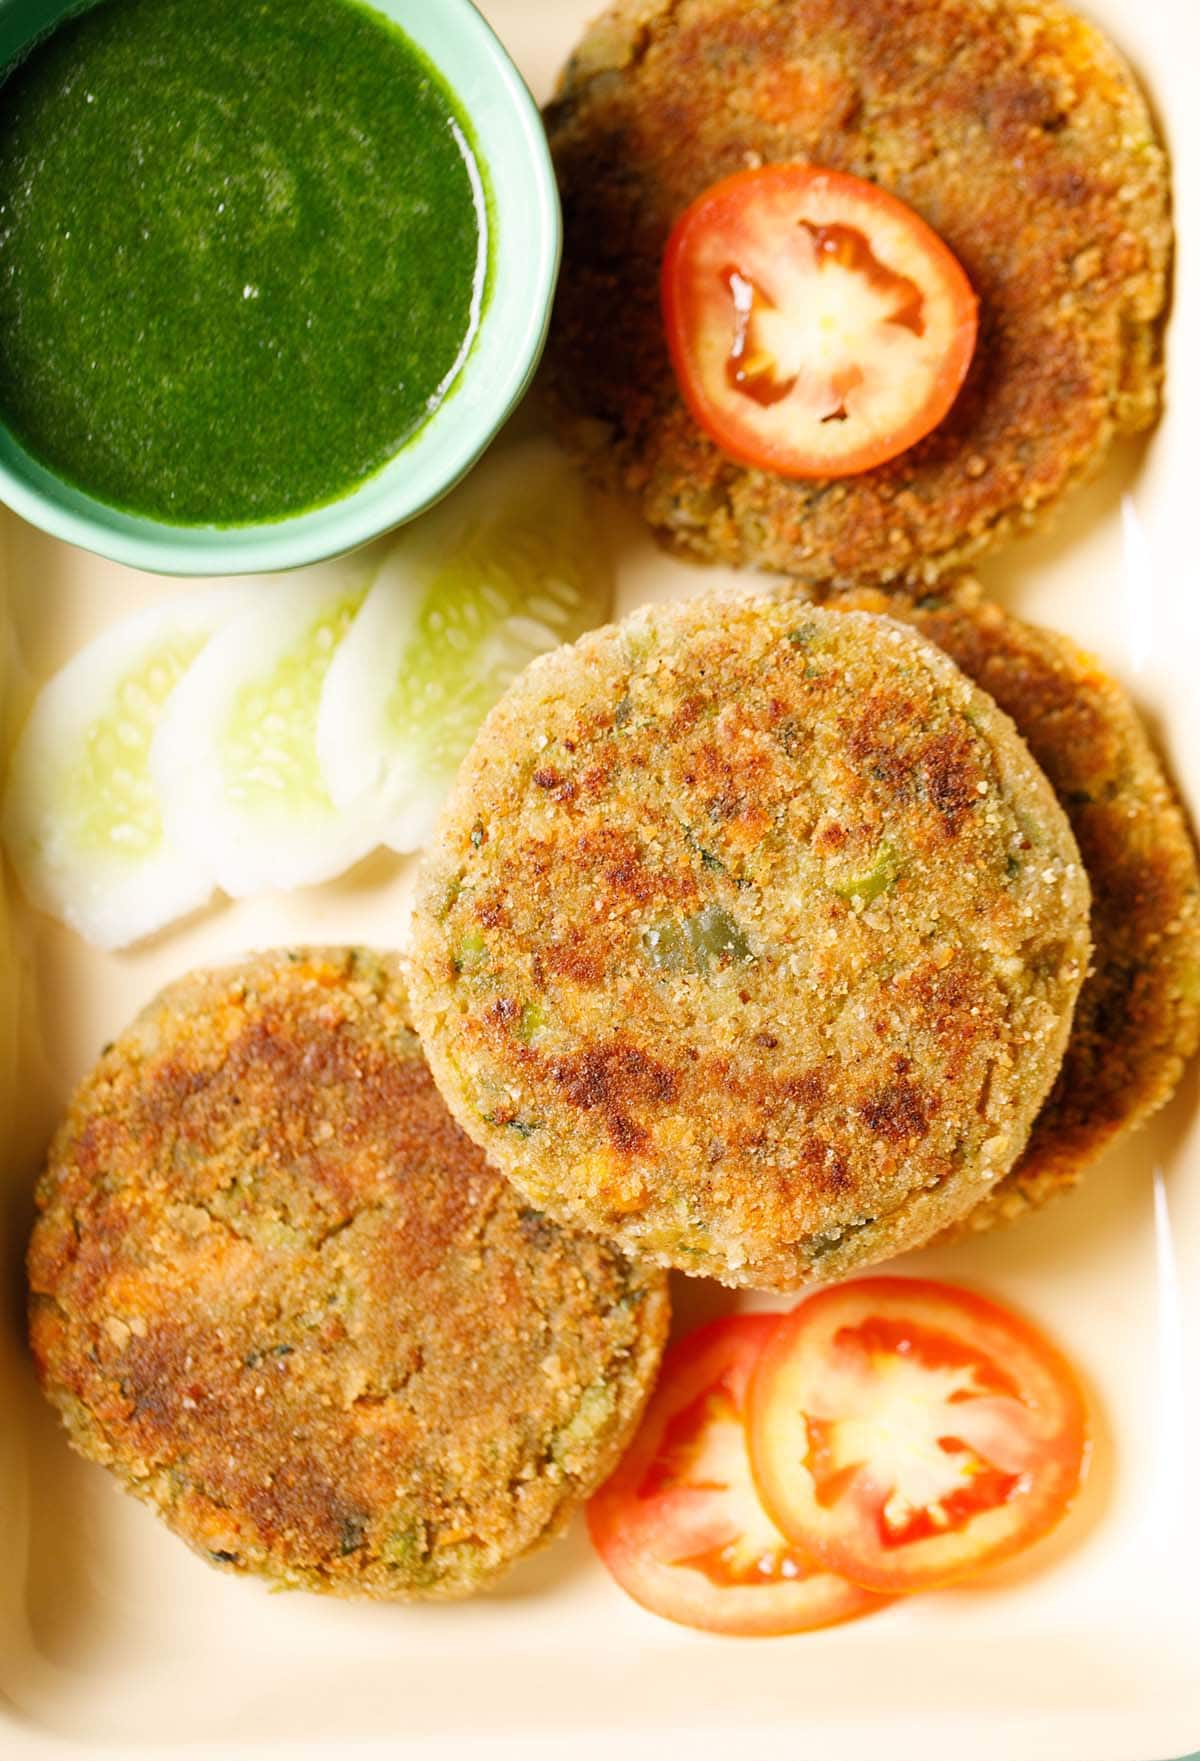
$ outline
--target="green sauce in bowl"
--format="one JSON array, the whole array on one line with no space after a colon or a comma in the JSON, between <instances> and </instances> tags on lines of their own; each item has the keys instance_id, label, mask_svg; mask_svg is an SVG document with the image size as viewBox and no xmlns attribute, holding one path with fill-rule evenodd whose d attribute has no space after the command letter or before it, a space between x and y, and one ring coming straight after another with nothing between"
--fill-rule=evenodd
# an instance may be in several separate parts
<instances>
[{"instance_id":1,"label":"green sauce in bowl","mask_svg":"<svg viewBox=\"0 0 1200 1761\"><path fill-rule=\"evenodd\" d=\"M279 519L338 500L394 458L452 391L480 322L489 264L487 202L467 124L438 73L395 24L352 0L104 0L39 43L0 87L0 419L36 460L103 503L178 525L234 526Z\"/></svg>"}]
</instances>

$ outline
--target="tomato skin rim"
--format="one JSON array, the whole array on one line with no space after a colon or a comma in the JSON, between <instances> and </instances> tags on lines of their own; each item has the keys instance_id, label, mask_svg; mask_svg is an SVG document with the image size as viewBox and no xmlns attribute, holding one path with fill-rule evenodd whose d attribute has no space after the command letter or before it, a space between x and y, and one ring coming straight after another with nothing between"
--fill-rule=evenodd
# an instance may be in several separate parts
<instances>
[{"instance_id":1,"label":"tomato skin rim","mask_svg":"<svg viewBox=\"0 0 1200 1761\"><path fill-rule=\"evenodd\" d=\"M722 452L743 465L801 481L831 482L872 471L909 451L946 419L967 377L977 347L979 301L962 265L934 229L903 201L877 185L844 172L797 162L783 161L735 172L704 190L675 221L665 248L660 275L660 304L675 383L694 421ZM706 393L702 374L694 371L685 341L685 294L690 282L685 270L693 235L729 213L736 219L742 196L768 181L793 183L800 179L806 182L819 179L856 202L873 204L902 219L953 295L959 322L925 399L908 421L865 441L857 451L842 456L831 470L831 461L781 448L771 440L754 434L752 422L732 424L727 409Z\"/></svg>"},{"instance_id":2,"label":"tomato skin rim","mask_svg":"<svg viewBox=\"0 0 1200 1761\"><path fill-rule=\"evenodd\" d=\"M716 1378L710 1362L716 1363L731 1334L750 1359L745 1369L747 1387L758 1355L781 1320L780 1314L735 1314L710 1322L675 1341L668 1349L658 1384L638 1432L614 1474L593 1495L585 1511L591 1544L606 1570L628 1597L649 1613L688 1629L728 1637L785 1637L844 1624L886 1608L891 1599L843 1582L832 1584L825 1572L795 1585L749 1589L705 1589L699 1574L645 1559L636 1528L636 1490L655 1457L667 1426L678 1411ZM801 1602L801 1583L817 1584L825 1597L825 1608L815 1620L810 1606L801 1617L778 1612L785 1598L794 1608ZM741 1610L747 1596L760 1599L748 1612L733 1613L734 1598ZM634 1521L623 1520L632 1506ZM729 1361L736 1364L736 1352L729 1352ZM729 1599L722 1613L721 1597Z\"/></svg>"},{"instance_id":3,"label":"tomato skin rim","mask_svg":"<svg viewBox=\"0 0 1200 1761\"><path fill-rule=\"evenodd\" d=\"M1029 1549L1055 1529L1068 1514L1086 1478L1091 1446L1087 1402L1078 1373L1058 1348L1021 1315L973 1291L933 1280L887 1276L859 1279L817 1290L785 1315L758 1358L748 1395L746 1424L752 1474L764 1507L779 1530L827 1569L878 1595L901 1596L947 1587ZM1023 1350L1052 1387L1061 1421L1055 1434L1055 1449L1038 1465L1028 1503L1021 1506L1022 1520L986 1549L972 1551L965 1537L957 1559L940 1568L914 1569L912 1557L905 1564L902 1549L941 1546L945 1537L899 1543L892 1563L878 1548L871 1555L884 1562L876 1567L843 1536L804 1525L782 1492L783 1476L776 1471L769 1437L774 1374L795 1348L796 1338L828 1309L842 1305L864 1291L868 1299L847 1314L844 1325L868 1319L881 1305L898 1301L903 1318L941 1325L956 1338L962 1338L961 1317L964 1312ZM800 1476L793 1467L792 1479L800 1485ZM960 1318L959 1331L953 1325L956 1311ZM1002 1361L1011 1371L1012 1355Z\"/></svg>"}]
</instances>

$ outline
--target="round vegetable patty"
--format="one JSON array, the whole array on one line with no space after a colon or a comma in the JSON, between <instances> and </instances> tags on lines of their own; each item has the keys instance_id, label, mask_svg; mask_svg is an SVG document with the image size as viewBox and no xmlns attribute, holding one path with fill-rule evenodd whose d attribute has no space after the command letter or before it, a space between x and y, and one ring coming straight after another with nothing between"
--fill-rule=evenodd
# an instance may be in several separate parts
<instances>
[{"instance_id":1,"label":"round vegetable patty","mask_svg":"<svg viewBox=\"0 0 1200 1761\"><path fill-rule=\"evenodd\" d=\"M265 953L231 969L194 974L167 988L107 1052L77 1093L49 1154L29 1256L32 1346L41 1379L80 1452L103 1463L209 1560L295 1587L383 1598L461 1597L489 1584L522 1554L553 1534L618 1461L655 1376L669 1315L664 1280L607 1243L557 1226L524 1203L450 1120L419 1052L394 960L356 950Z\"/></svg>"},{"instance_id":2,"label":"round vegetable patty","mask_svg":"<svg viewBox=\"0 0 1200 1761\"><path fill-rule=\"evenodd\" d=\"M976 1231L1016 1217L1075 1185L1090 1164L1122 1133L1142 1123L1170 1098L1200 1038L1200 873L1188 824L1134 707L1124 690L1068 638L1023 622L981 598L977 585L968 582L918 601L866 591L829 601L836 607L891 613L934 641L1009 714L1054 788L1075 832L1091 886L1094 961L1081 991L1062 1068L1016 1167L971 1212L963 1226Z\"/></svg>"},{"instance_id":3,"label":"round vegetable patty","mask_svg":"<svg viewBox=\"0 0 1200 1761\"><path fill-rule=\"evenodd\" d=\"M564 262L547 357L546 383L558 430L603 485L625 490L663 540L697 559L783 571L817 586L928 578L1009 538L1099 464L1114 436L1147 427L1157 412L1161 371L1158 321L1163 310L1170 239L1167 163L1135 80L1104 36L1052 0L619 0L588 29L546 117L565 207ZM966 271L980 302L979 344L966 382L947 418L911 451L856 478L799 482L739 465L704 435L683 404L671 370L659 305L660 262L674 222L710 184L748 167L793 161L866 178L909 205L938 233Z\"/></svg>"},{"instance_id":4,"label":"round vegetable patty","mask_svg":"<svg viewBox=\"0 0 1200 1761\"><path fill-rule=\"evenodd\" d=\"M414 924L412 1011L438 1084L462 1126L539 1206L618 1238L631 1252L730 1283L782 1288L836 1276L917 1243L968 1212L1013 1163L1057 1072L1088 955L1088 884L1066 818L1008 719L933 646L889 619L812 609L781 598L715 595L645 611L536 662L490 715L464 765L423 870Z\"/></svg>"}]
</instances>

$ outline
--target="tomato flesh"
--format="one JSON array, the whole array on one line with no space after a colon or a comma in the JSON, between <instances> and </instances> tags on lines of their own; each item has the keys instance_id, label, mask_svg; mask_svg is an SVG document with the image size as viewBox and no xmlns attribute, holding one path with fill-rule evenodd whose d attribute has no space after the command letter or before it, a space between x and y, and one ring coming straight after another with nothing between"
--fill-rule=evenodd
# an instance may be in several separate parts
<instances>
[{"instance_id":1,"label":"tomato flesh","mask_svg":"<svg viewBox=\"0 0 1200 1761\"><path fill-rule=\"evenodd\" d=\"M639 1433L616 1473L593 1498L588 1509L589 1530L598 1553L615 1580L641 1605L676 1622L716 1632L759 1635L797 1632L862 1616L885 1602L814 1566L809 1556L780 1532L764 1511L751 1474L745 1431L745 1404L754 1363L777 1322L777 1316L736 1316L705 1327L672 1347Z\"/></svg>"},{"instance_id":2,"label":"tomato flesh","mask_svg":"<svg viewBox=\"0 0 1200 1761\"><path fill-rule=\"evenodd\" d=\"M1082 1396L1066 1361L1028 1323L971 1293L918 1280L877 1277L816 1293L785 1319L762 1350L749 1394L749 1437L754 1474L766 1508L783 1533L828 1568L877 1593L905 1592L943 1584L1027 1546L1061 1519L1079 1486L1087 1457L1086 1415Z\"/></svg>"},{"instance_id":3,"label":"tomato flesh","mask_svg":"<svg viewBox=\"0 0 1200 1761\"><path fill-rule=\"evenodd\" d=\"M773 165L735 174L707 190L677 221L663 259L662 298L669 350L682 394L696 420L725 451L748 464L799 478L849 475L870 469L912 446L946 416L967 373L977 336L977 303L963 269L935 233L903 203L864 180L810 166Z\"/></svg>"}]
</instances>

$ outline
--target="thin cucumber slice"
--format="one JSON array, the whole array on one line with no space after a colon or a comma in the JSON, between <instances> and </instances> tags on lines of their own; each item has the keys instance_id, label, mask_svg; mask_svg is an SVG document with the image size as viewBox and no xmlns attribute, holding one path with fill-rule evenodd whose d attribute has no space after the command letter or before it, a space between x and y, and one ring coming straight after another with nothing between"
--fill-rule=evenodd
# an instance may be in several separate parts
<instances>
[{"instance_id":1,"label":"thin cucumber slice","mask_svg":"<svg viewBox=\"0 0 1200 1761\"><path fill-rule=\"evenodd\" d=\"M613 572L592 499L561 453L550 442L537 439L492 454L459 490L396 538L360 613L330 667L320 708L317 743L321 769L332 798L347 810L365 811L380 825L382 840L400 852L425 843L456 768L488 710L532 659L607 620L612 604Z\"/></svg>"},{"instance_id":2,"label":"thin cucumber slice","mask_svg":"<svg viewBox=\"0 0 1200 1761\"><path fill-rule=\"evenodd\" d=\"M9 853L29 899L103 949L123 948L206 903L213 890L212 868L175 844L149 759L155 734L175 689L215 634L244 603L240 590L232 588L175 596L121 621L79 652L39 692L12 756L4 809L4 832Z\"/></svg>"},{"instance_id":3,"label":"thin cucumber slice","mask_svg":"<svg viewBox=\"0 0 1200 1761\"><path fill-rule=\"evenodd\" d=\"M315 884L347 870L378 842L375 826L361 810L336 808L322 780L315 749L317 711L327 671L365 596L371 563L361 555L261 585L247 608L222 631L176 692L159 729L152 756L153 770L167 806L168 827L182 848L212 869L218 885L232 897Z\"/></svg>"}]
</instances>

